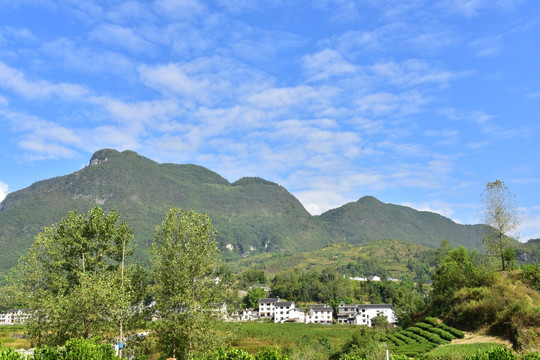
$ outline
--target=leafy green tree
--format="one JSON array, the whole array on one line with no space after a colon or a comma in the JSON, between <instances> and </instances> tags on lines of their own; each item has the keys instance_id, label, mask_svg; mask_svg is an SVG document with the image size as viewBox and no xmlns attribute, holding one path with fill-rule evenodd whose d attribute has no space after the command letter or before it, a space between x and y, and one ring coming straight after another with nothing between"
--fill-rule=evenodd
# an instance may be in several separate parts
<instances>
[{"instance_id":1,"label":"leafy green tree","mask_svg":"<svg viewBox=\"0 0 540 360\"><path fill-rule=\"evenodd\" d=\"M242 275L240 281L243 286L247 287L254 284L265 284L266 282L266 277L264 271L253 268L248 268Z\"/></svg>"},{"instance_id":2,"label":"leafy green tree","mask_svg":"<svg viewBox=\"0 0 540 360\"><path fill-rule=\"evenodd\" d=\"M483 243L487 253L498 256L501 260L502 270L506 270L506 263L505 254L512 243L518 236L517 232L520 224L520 218L517 209L517 203L515 194L511 193L507 186L499 179L494 182L488 182L481 196L484 207L483 221L486 226L484 234Z\"/></svg>"},{"instance_id":3,"label":"leafy green tree","mask_svg":"<svg viewBox=\"0 0 540 360\"><path fill-rule=\"evenodd\" d=\"M133 237L125 222L118 223L119 215L114 211L106 213L98 206L89 211L86 217L76 211L70 213L58 223L46 228L35 237L35 242L29 250L27 255L21 258L11 277L12 286L18 289L27 308L31 309L33 316L29 319L27 330L33 343L37 345L63 345L68 338L78 337L87 338L91 336L107 335L116 329L124 309L129 306L121 285L121 274L122 260L131 254L131 250L126 249Z\"/></svg>"},{"instance_id":4,"label":"leafy green tree","mask_svg":"<svg viewBox=\"0 0 540 360\"><path fill-rule=\"evenodd\" d=\"M161 226L157 228L152 251L153 257L152 262L155 284L153 288L154 297L160 318L156 325L156 332L159 347L164 355L184 359L196 349L200 350L206 346L211 346L216 337L211 334L210 320L216 316L214 310L218 305L223 286L219 275L222 268L222 263L216 240L216 232L209 217L204 214L173 208L167 213Z\"/></svg>"},{"instance_id":5,"label":"leafy green tree","mask_svg":"<svg viewBox=\"0 0 540 360\"><path fill-rule=\"evenodd\" d=\"M249 308L254 308L258 306L258 304L259 300L266 297L266 291L263 289L259 287L255 287L251 289L247 292L246 299L246 306Z\"/></svg>"}]
</instances>

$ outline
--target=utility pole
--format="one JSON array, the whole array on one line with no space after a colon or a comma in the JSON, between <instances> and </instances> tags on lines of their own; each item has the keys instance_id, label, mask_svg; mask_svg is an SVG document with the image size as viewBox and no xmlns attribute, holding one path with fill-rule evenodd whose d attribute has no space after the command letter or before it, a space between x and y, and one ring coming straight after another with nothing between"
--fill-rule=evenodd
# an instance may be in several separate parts
<instances>
[{"instance_id":1,"label":"utility pole","mask_svg":"<svg viewBox=\"0 0 540 360\"><path fill-rule=\"evenodd\" d=\"M121 290L122 302L124 299L124 272L125 250L125 234L124 237L122 245L122 253L121 274ZM120 314L119 329L119 345L118 343L119 351L119 357L122 358L123 340L123 308L122 306Z\"/></svg>"}]
</instances>

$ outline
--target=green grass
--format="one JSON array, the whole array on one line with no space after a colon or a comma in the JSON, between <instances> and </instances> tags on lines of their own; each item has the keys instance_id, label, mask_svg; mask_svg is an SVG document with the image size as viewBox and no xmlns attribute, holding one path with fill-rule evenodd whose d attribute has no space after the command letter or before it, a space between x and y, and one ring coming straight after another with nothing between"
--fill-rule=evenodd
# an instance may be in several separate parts
<instances>
[{"instance_id":1,"label":"green grass","mask_svg":"<svg viewBox=\"0 0 540 360\"><path fill-rule=\"evenodd\" d=\"M381 335L383 331L354 325L334 325L302 324L290 323L278 324L263 322L254 322L232 323L219 322L214 325L217 330L224 333L233 334L228 340L228 344L242 349L252 353L258 352L265 348L273 346L278 346L283 349L287 349L303 347L312 348L325 348L329 351L342 345L356 333L363 337L367 332L380 333Z\"/></svg>"},{"instance_id":2,"label":"green grass","mask_svg":"<svg viewBox=\"0 0 540 360\"><path fill-rule=\"evenodd\" d=\"M6 347L17 348L15 349L23 348L27 348L31 345L28 340L24 334L25 332L23 325L2 325L0 328L0 342Z\"/></svg>"},{"instance_id":3,"label":"green grass","mask_svg":"<svg viewBox=\"0 0 540 360\"><path fill-rule=\"evenodd\" d=\"M463 359L476 353L488 351L494 347L504 347L504 345L493 343L475 343L471 344L450 344L439 347L423 355L423 360L454 360Z\"/></svg>"}]
</instances>

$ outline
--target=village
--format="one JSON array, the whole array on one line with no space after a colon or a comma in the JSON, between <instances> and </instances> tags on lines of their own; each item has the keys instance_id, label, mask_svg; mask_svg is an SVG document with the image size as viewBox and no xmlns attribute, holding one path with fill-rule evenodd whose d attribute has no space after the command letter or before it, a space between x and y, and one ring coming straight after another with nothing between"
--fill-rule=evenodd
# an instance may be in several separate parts
<instances>
[{"instance_id":1,"label":"village","mask_svg":"<svg viewBox=\"0 0 540 360\"><path fill-rule=\"evenodd\" d=\"M334 323L333 310L329 305L321 304L309 305L308 311L298 308L293 301L282 301L278 298L264 298L259 300L258 308L245 309L233 319L243 321L251 321L265 319L271 319L275 323L281 323L290 322L310 324L326 324L330 325ZM385 317L387 322L393 327L397 321L392 304L345 304L342 302L338 307L337 318L335 322L338 324L345 324L362 325L370 327L374 325L374 319L377 317Z\"/></svg>"}]
</instances>

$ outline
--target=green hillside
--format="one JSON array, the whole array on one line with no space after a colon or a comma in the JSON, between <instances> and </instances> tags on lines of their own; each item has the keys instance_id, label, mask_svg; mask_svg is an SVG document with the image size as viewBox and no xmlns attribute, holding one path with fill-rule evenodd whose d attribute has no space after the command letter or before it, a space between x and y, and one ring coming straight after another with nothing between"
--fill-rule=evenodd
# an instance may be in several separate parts
<instances>
[{"instance_id":1,"label":"green hillside","mask_svg":"<svg viewBox=\"0 0 540 360\"><path fill-rule=\"evenodd\" d=\"M93 155L88 166L74 173L38 182L27 188L9 194L0 205L0 274L5 274L33 242L33 238L42 228L60 220L70 211L76 210L84 212L97 205L107 210L116 209L134 232L136 248L135 258L146 260L156 226L160 224L166 212L173 206L208 213L218 231L220 248L226 258L233 259L264 252L285 251L293 253L318 250L330 243L364 243L372 240L389 238L407 240L430 247L437 247L444 237L454 246L462 244L468 247L479 247L479 226L464 226L438 215L414 210L406 207L381 203L370 196L319 216L311 216L296 198L280 185L258 178L244 178L232 183L210 170L194 165L160 164L132 152L103 149Z\"/></svg>"},{"instance_id":2,"label":"green hillside","mask_svg":"<svg viewBox=\"0 0 540 360\"><path fill-rule=\"evenodd\" d=\"M448 240L454 246L462 245L466 247L481 248L481 240L483 236L482 225L459 225L447 218L435 213L423 211L418 211L408 207L384 203L370 196L366 196L355 202L349 203L339 208L325 212L319 217L327 230L336 242L357 244L384 238L400 239L415 242L430 247L437 247L443 238Z\"/></svg>"}]
</instances>

